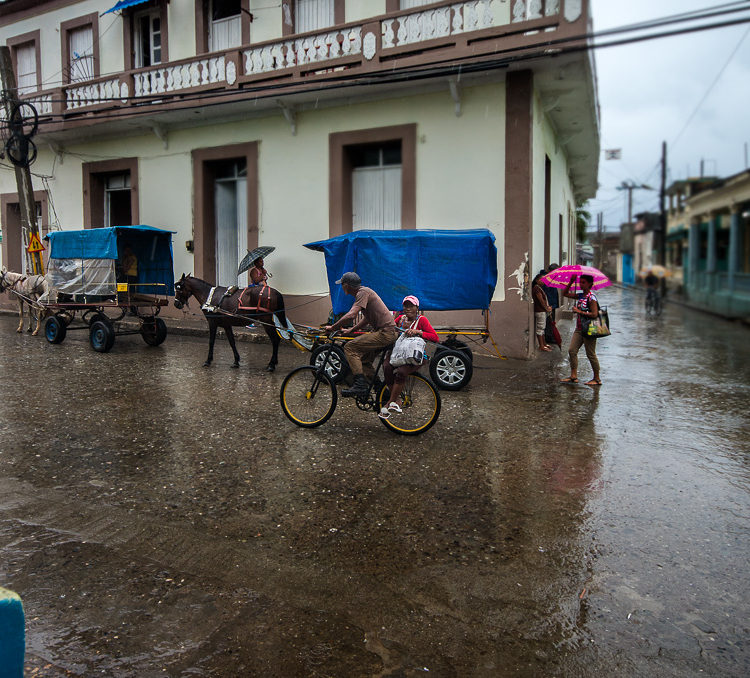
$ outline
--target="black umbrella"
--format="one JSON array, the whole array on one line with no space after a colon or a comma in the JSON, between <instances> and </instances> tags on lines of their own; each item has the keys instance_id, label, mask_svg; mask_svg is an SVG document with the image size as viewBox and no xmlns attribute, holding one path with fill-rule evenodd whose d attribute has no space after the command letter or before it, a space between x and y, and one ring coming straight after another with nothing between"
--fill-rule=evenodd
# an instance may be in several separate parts
<instances>
[{"instance_id":1,"label":"black umbrella","mask_svg":"<svg viewBox=\"0 0 750 678\"><path fill-rule=\"evenodd\" d=\"M271 246L262 246L256 248L251 251L244 257L239 265L237 275L239 276L250 268L255 260L259 258L264 258L275 250L275 247Z\"/></svg>"}]
</instances>

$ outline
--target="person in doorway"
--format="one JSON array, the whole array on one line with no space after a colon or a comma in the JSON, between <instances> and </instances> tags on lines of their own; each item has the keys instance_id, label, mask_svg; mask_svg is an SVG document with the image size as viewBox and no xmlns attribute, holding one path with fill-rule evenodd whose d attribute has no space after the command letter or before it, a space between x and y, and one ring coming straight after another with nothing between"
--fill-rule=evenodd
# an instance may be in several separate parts
<instances>
[{"instance_id":1,"label":"person in doorway","mask_svg":"<svg viewBox=\"0 0 750 678\"><path fill-rule=\"evenodd\" d=\"M419 304L419 299L413 295L406 296L402 303L403 312L395 317L396 327L403 329L406 336L420 336L426 341L439 343L439 337L426 317L420 313ZM385 359L383 366L386 384L390 393L389 403L380 410L379 416L385 419L389 418L392 412L398 413L402 412L399 402L399 398L407 377L420 369L421 365L405 365L393 367L390 362L390 351Z\"/></svg>"},{"instance_id":2,"label":"person in doorway","mask_svg":"<svg viewBox=\"0 0 750 678\"><path fill-rule=\"evenodd\" d=\"M354 296L355 300L350 310L335 323L324 327L325 331L329 333L342 327L361 313L363 318L352 327L342 330L343 334L351 334L369 325L372 330L346 342L344 346L344 352L354 377L353 387L341 390L344 397L353 397L366 394L371 386L368 380L373 380L375 376L372 361L379 351L393 344L397 337L397 331L393 316L375 291L362 285L360 277L354 272L347 272L335 283L340 285L347 295Z\"/></svg>"},{"instance_id":3,"label":"person in doorway","mask_svg":"<svg viewBox=\"0 0 750 678\"><path fill-rule=\"evenodd\" d=\"M563 296L576 300L572 310L576 315L576 326L569 347L570 376L561 380L562 383L577 383L578 352L583 344L586 354L593 371L593 378L585 384L591 386L600 386L602 382L600 376L600 367L596 353L596 337L588 336L584 330L590 320L597 318L599 313L599 306L598 301L592 290L594 280L592 275L582 274L580 278L580 286L582 291L578 294L571 292L570 288L577 277L573 275L563 291Z\"/></svg>"},{"instance_id":4,"label":"person in doorway","mask_svg":"<svg viewBox=\"0 0 750 678\"><path fill-rule=\"evenodd\" d=\"M264 267L264 261L261 256L253 261L253 265L249 272L251 282L251 286L267 284L267 281L270 276Z\"/></svg>"},{"instance_id":5,"label":"person in doorway","mask_svg":"<svg viewBox=\"0 0 750 678\"><path fill-rule=\"evenodd\" d=\"M552 310L549 304L545 293L539 280L544 273L543 269L532 281L532 296L534 309L535 327L535 334L541 351L548 352L552 350L547 344L545 338L545 331L547 314Z\"/></svg>"}]
</instances>

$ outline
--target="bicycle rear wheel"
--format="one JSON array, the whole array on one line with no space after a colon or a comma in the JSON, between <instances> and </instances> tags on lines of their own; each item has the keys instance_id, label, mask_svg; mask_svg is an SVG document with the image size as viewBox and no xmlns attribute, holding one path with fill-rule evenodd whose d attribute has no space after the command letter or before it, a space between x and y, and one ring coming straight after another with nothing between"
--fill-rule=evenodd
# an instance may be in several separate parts
<instances>
[{"instance_id":1,"label":"bicycle rear wheel","mask_svg":"<svg viewBox=\"0 0 750 678\"><path fill-rule=\"evenodd\" d=\"M304 366L291 371L285 378L280 389L280 404L285 414L292 422L301 427L310 428L316 427L326 422L332 415L336 407L338 394L335 386L329 376L315 367L309 366Z\"/></svg>"},{"instance_id":2,"label":"bicycle rear wheel","mask_svg":"<svg viewBox=\"0 0 750 678\"><path fill-rule=\"evenodd\" d=\"M388 419L380 419L385 426L394 432L404 435L418 435L428 430L438 419L441 408L441 397L437 389L430 380L423 376L415 373L407 377L399 399L402 414L392 413ZM383 386L378 397L379 409L388 404L390 395L387 386Z\"/></svg>"}]
</instances>

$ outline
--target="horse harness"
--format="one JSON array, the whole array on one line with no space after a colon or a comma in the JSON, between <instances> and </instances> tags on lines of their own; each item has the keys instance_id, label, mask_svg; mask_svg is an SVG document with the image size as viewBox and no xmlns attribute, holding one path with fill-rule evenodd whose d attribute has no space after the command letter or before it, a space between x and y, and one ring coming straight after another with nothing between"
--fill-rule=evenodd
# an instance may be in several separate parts
<instances>
[{"instance_id":1,"label":"horse harness","mask_svg":"<svg viewBox=\"0 0 750 678\"><path fill-rule=\"evenodd\" d=\"M271 288L264 282L258 294L257 304L253 306L250 298L252 294L251 290L258 286L254 285L244 288L240 294L238 301L238 310L251 311L255 313L270 313L274 311L270 308ZM221 305L224 299L231 296L237 291L238 287L233 285L226 289L217 302L213 300L217 287L212 287L204 304L202 305L201 310L210 313L215 313L222 312Z\"/></svg>"}]
</instances>

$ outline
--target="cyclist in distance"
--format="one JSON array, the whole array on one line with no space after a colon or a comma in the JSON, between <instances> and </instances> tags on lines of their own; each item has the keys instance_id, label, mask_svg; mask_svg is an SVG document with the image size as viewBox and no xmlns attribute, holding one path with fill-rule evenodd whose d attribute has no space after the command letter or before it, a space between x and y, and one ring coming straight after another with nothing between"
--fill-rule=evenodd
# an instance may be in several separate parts
<instances>
[{"instance_id":1,"label":"cyclist in distance","mask_svg":"<svg viewBox=\"0 0 750 678\"><path fill-rule=\"evenodd\" d=\"M650 308L657 309L660 300L659 289L659 279L650 269L644 279L644 283L646 288L646 309Z\"/></svg>"}]
</instances>

